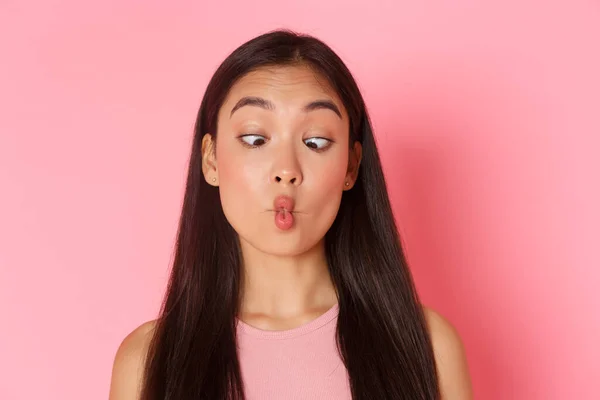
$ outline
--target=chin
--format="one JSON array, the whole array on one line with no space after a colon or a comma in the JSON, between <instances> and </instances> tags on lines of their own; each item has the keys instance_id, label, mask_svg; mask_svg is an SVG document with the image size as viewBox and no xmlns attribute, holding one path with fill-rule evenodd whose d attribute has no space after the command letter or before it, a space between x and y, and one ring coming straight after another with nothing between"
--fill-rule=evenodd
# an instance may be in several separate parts
<instances>
[{"instance_id":1,"label":"chin","mask_svg":"<svg viewBox=\"0 0 600 400\"><path fill-rule=\"evenodd\" d=\"M280 257L292 257L301 255L309 251L317 245L319 241L303 239L296 235L295 236L291 230L285 233L292 233L289 235L282 235L279 233L272 235L262 235L258 238L254 236L250 238L242 238L245 242L257 250L262 253Z\"/></svg>"}]
</instances>

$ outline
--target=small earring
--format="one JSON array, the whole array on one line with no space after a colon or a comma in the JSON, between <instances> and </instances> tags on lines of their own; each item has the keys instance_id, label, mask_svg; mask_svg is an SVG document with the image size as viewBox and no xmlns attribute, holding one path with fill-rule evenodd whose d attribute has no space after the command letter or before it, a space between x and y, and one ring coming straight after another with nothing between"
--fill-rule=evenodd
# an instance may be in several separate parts
<instances>
[{"instance_id":1,"label":"small earring","mask_svg":"<svg viewBox=\"0 0 600 400\"><path fill-rule=\"evenodd\" d=\"M348 187L350 185L349 182L345 182L345 186Z\"/></svg>"},{"instance_id":2,"label":"small earring","mask_svg":"<svg viewBox=\"0 0 600 400\"><path fill-rule=\"evenodd\" d=\"M216 178L213 177L212 180L212 182L216 182Z\"/></svg>"}]
</instances>

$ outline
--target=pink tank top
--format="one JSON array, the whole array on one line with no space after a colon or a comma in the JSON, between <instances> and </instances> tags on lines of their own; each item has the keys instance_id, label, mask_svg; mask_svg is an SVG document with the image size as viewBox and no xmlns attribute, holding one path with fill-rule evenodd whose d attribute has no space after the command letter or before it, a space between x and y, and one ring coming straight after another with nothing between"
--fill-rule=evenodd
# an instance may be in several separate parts
<instances>
[{"instance_id":1,"label":"pink tank top","mask_svg":"<svg viewBox=\"0 0 600 400\"><path fill-rule=\"evenodd\" d=\"M339 308L338 303L320 316L297 328L281 331L268 331L259 329L238 320L238 342L242 376L247 400L351 400L351 395L347 371L337 351L335 343L335 332Z\"/></svg>"}]
</instances>

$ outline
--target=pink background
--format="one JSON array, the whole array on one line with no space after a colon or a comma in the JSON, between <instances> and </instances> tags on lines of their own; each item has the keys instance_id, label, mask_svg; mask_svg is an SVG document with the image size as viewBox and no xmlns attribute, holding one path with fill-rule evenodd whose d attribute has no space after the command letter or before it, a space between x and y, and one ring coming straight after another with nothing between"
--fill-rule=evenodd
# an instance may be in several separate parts
<instances>
[{"instance_id":1,"label":"pink background","mask_svg":"<svg viewBox=\"0 0 600 400\"><path fill-rule=\"evenodd\" d=\"M600 164L600 4L590 1L390 1L305 0L299 3L275 1L226 2L90 1L39 1L3 0L0 7L0 314L0 399L107 399L113 355L124 336L139 324L154 317L164 291L182 195L194 119L204 88L214 69L230 51L253 36L278 27L288 27L321 37L341 55L357 78L371 112L396 215L422 299L453 322L465 343L477 399L597 399L600 376L600 258L598 251Z\"/></svg>"}]
</instances>

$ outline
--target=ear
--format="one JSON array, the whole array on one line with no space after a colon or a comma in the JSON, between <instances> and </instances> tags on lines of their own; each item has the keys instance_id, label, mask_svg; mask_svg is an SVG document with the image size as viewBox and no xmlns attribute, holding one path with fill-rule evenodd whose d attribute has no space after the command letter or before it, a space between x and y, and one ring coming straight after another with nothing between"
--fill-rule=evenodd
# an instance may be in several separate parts
<instances>
[{"instance_id":1,"label":"ear","mask_svg":"<svg viewBox=\"0 0 600 400\"><path fill-rule=\"evenodd\" d=\"M216 152L215 141L212 134L207 133L203 136L201 149L202 157L202 168L203 174L207 183L213 186L218 186L218 172L216 158Z\"/></svg>"},{"instance_id":2,"label":"ear","mask_svg":"<svg viewBox=\"0 0 600 400\"><path fill-rule=\"evenodd\" d=\"M350 190L354 185L357 179L358 173L362 158L362 146L359 141L355 141L352 149L349 150L348 168L344 182L344 190Z\"/></svg>"}]
</instances>

